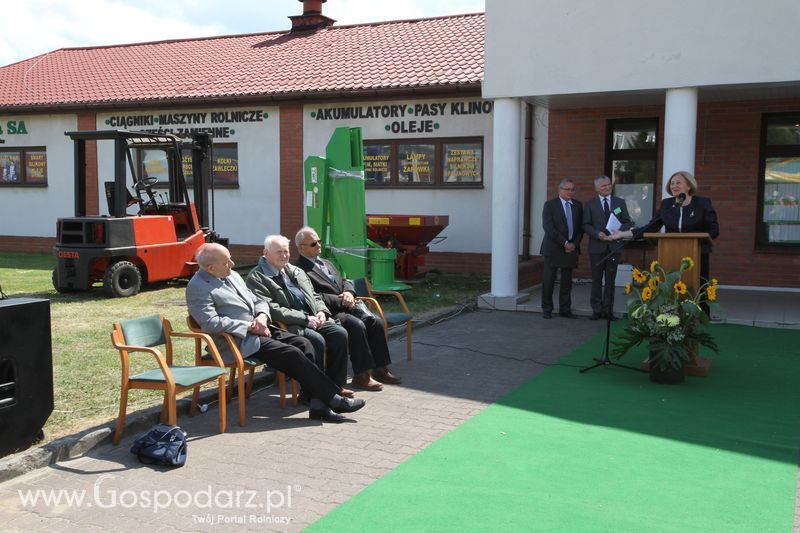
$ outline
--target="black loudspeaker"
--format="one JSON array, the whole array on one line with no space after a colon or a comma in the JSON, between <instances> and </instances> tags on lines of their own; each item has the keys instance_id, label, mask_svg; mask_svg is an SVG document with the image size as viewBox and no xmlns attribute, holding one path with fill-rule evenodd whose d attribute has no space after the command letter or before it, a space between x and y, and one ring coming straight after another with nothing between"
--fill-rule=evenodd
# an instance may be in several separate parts
<instances>
[{"instance_id":1,"label":"black loudspeaker","mask_svg":"<svg viewBox=\"0 0 800 533\"><path fill-rule=\"evenodd\" d=\"M0 456L28 447L41 436L43 427L54 407L50 309L49 300L28 298L12 298L0 301Z\"/></svg>"}]
</instances>

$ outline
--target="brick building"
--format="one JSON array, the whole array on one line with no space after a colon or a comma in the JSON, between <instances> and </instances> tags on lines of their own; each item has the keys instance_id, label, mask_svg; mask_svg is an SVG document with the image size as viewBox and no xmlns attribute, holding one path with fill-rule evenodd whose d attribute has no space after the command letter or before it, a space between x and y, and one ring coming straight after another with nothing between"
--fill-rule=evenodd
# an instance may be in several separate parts
<instances>
[{"instance_id":1,"label":"brick building","mask_svg":"<svg viewBox=\"0 0 800 533\"><path fill-rule=\"evenodd\" d=\"M310 155L323 155L332 131L339 126L361 127L366 146L367 208L372 213L448 215L450 223L428 261L428 267L457 272L487 272L490 247L488 228L474 213L488 210L491 194L491 102L480 98L480 84L483 74L483 13L339 27L321 12L322 2L305 1L303 15L291 16L290 31L59 50L0 68L0 166L14 169L0 177L0 250L49 250L53 245L56 217L73 215L72 142L62 134L70 130L127 129L184 134L197 129L209 130L214 138L215 219L217 232L230 238L235 259L248 261L260 255L264 235L277 232L291 236L304 222L303 160ZM90 215L108 213L102 185L114 173L108 151L100 150L88 159L86 202ZM473 154L471 170L455 165L453 154L468 150ZM141 152L135 164L146 167L150 175L158 175L157 164Z\"/></svg>"},{"instance_id":2,"label":"brick building","mask_svg":"<svg viewBox=\"0 0 800 533\"><path fill-rule=\"evenodd\" d=\"M571 176L577 183L576 199L586 201L595 195L592 179L601 173L614 178L614 194L625 198L632 215L640 225L648 221L664 196L665 181L676 171L687 170L697 175L699 194L711 198L719 216L721 231L711 255L711 272L722 284L785 290L800 289L800 67L785 39L800 16L800 5L790 0L773 1L768 10L749 0L693 2L689 0L666 2L622 0L611 5L591 2L552 3L541 0L510 0L502 2L487 1L483 97L495 101L494 139L529 139L520 153L494 153L493 206L504 205L506 209L492 211L492 227L522 227L521 241L492 232L492 293L496 305L514 309L518 287L511 272L516 268L518 252L528 246L535 253L543 235L537 216L546 200L555 196L559 179ZM623 262L647 265L656 252L634 247L623 254ZM516 220L524 202L532 204L530 231L525 230L526 219ZM584 252L576 276L589 278L588 258ZM528 132L518 118L526 109L531 118ZM526 173L517 170L527 151ZM501 182L501 177L515 174L517 178Z\"/></svg>"},{"instance_id":3,"label":"brick building","mask_svg":"<svg viewBox=\"0 0 800 533\"><path fill-rule=\"evenodd\" d=\"M322 2L304 1L304 14L292 17L291 31L60 50L0 68L0 205L0 250L48 250L52 244L56 217L72 214L72 150L64 130L122 128L179 132L199 128L212 130L219 158L216 229L231 239L237 260L257 256L263 234L279 231L290 236L303 222L302 163L306 156L323 154L329 134L338 126L361 126L367 155L385 158L386 165L367 166L367 212L450 216L445 241L433 248L428 266L447 271L491 272L495 304L514 309L518 289L537 282L542 206L563 176L577 180L579 201L593 196L592 178L600 173L615 177L615 194L626 198L639 224L648 221L662 197L665 178L678 169L696 173L702 195L711 197L720 217L721 235L713 247L712 273L722 284L784 290L800 290L800 66L780 36L793 34L792 23L800 18L800 5L790 0L777 0L768 11L749 1L616 2L614 10L603 4L510 0L487 0L487 13L347 26L338 26L322 14ZM91 159L86 203L97 213L105 213L101 184L112 165L101 153ZM467 147L478 158L472 173L453 179L447 166L449 150ZM430 163L427 173L404 174L402 160L425 156ZM637 265L654 258L654 251L635 248L625 252L624 260ZM576 276L590 277L585 253Z\"/></svg>"}]
</instances>

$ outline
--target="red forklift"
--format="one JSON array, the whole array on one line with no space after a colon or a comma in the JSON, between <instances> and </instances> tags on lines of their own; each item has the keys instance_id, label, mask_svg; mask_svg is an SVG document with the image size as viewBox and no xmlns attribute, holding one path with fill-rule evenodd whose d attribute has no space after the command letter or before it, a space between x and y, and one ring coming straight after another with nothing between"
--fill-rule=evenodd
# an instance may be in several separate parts
<instances>
[{"instance_id":1,"label":"red forklift","mask_svg":"<svg viewBox=\"0 0 800 533\"><path fill-rule=\"evenodd\" d=\"M75 217L57 219L57 242L54 248L57 264L53 272L53 285L58 292L84 291L102 282L105 293L112 297L125 297L137 294L143 284L191 276L198 268L194 258L196 250L205 242L218 242L227 246L227 239L221 239L209 226L209 188L213 198L213 183L211 179L212 143L208 132L194 133L190 141L173 135L120 130L65 132L74 142L75 166ZM86 141L97 141L98 148L107 141L114 141L114 181L104 182L109 216L86 216ZM183 168L190 158L194 201L190 202ZM159 187L159 176L168 182ZM129 207L137 212L128 214ZM127 185L130 177L132 188Z\"/></svg>"}]
</instances>

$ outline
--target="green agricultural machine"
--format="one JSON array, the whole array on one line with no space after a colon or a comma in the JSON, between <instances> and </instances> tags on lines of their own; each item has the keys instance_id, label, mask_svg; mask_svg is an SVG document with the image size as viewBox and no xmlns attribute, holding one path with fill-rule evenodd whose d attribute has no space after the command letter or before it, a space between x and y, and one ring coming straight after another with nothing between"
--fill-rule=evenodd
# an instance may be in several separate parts
<instances>
[{"instance_id":1,"label":"green agricultural machine","mask_svg":"<svg viewBox=\"0 0 800 533\"><path fill-rule=\"evenodd\" d=\"M345 277L352 279L368 277L368 260L371 265L370 280L376 290L404 290L411 287L394 281L396 250L381 247L367 239L362 133L360 128L339 127L335 130L326 148L326 157L311 156L306 159L304 164L306 194L305 199L308 225L314 228L320 237L323 257L333 261Z\"/></svg>"}]
</instances>

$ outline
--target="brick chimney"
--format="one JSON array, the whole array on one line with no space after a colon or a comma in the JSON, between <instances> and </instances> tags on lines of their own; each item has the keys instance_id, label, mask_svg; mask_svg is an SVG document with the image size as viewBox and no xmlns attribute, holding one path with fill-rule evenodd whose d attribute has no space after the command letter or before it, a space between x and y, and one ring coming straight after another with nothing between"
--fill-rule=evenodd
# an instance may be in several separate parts
<instances>
[{"instance_id":1,"label":"brick chimney","mask_svg":"<svg viewBox=\"0 0 800 533\"><path fill-rule=\"evenodd\" d=\"M315 31L319 29L328 27L334 24L335 20L322 15L322 4L328 0L297 0L303 3L303 14L296 16L288 16L292 22L291 32Z\"/></svg>"}]
</instances>

